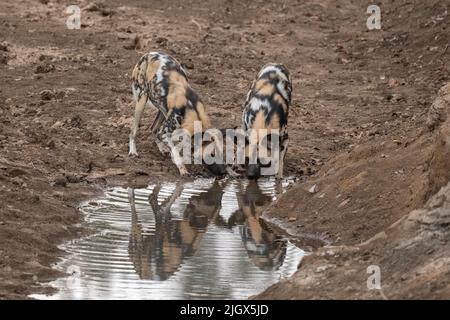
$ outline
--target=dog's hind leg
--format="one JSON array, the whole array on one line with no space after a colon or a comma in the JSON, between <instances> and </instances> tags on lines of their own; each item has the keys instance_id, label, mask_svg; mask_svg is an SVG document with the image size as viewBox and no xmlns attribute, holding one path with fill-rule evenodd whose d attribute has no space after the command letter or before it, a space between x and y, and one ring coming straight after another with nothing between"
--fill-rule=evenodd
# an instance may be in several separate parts
<instances>
[{"instance_id":1,"label":"dog's hind leg","mask_svg":"<svg viewBox=\"0 0 450 320\"><path fill-rule=\"evenodd\" d=\"M138 155L136 149L136 143L135 141L140 122L142 115L143 112L148 98L146 94L143 94L136 102L135 113L133 122L130 135L129 138L129 155L132 156L136 156Z\"/></svg>"}]
</instances>

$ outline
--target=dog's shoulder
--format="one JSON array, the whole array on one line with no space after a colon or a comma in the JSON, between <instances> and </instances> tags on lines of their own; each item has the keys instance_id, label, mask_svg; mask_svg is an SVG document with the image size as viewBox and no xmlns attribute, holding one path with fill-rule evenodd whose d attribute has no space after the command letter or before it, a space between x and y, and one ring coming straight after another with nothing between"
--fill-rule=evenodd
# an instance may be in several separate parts
<instances>
[{"instance_id":1,"label":"dog's shoulder","mask_svg":"<svg viewBox=\"0 0 450 320\"><path fill-rule=\"evenodd\" d=\"M268 63L259 72L253 82L244 105L243 123L245 128L249 129L255 127L259 128L272 127L282 127L286 125L289 106L291 102L292 87L288 69L283 64L277 63Z\"/></svg>"}]
</instances>

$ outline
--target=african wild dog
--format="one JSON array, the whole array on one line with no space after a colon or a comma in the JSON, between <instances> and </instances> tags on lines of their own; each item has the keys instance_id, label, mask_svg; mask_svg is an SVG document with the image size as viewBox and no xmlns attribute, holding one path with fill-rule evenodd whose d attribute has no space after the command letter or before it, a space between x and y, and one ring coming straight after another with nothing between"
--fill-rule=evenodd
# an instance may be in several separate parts
<instances>
[{"instance_id":1,"label":"african wild dog","mask_svg":"<svg viewBox=\"0 0 450 320\"><path fill-rule=\"evenodd\" d=\"M283 177L284 158L287 150L288 142L288 134L287 129L288 113L291 100L292 87L288 70L284 65L280 64L271 63L266 65L261 69L253 83L247 97L244 107L242 121L242 128L246 133L248 140L251 130L254 134L254 142L256 146L255 150L259 151L260 143L263 139L270 140L264 134L264 130L267 130L267 136L278 131L279 145L279 163L277 177L279 178ZM262 164L258 157L254 162L247 165L246 173L249 178L256 178L260 177ZM275 153L271 152L272 156Z\"/></svg>"},{"instance_id":2,"label":"african wild dog","mask_svg":"<svg viewBox=\"0 0 450 320\"><path fill-rule=\"evenodd\" d=\"M147 103L158 110L156 117L151 127L152 134L156 134L157 145L162 153L170 152L173 161L181 175L186 175L187 171L180 155L175 148L172 138L172 133L177 129L184 129L191 137L194 133L194 122L201 122L203 130L209 129L210 123L205 108L199 97L189 84L187 74L178 61L166 53L158 52L150 52L140 58L132 73L132 87L134 98L136 103L134 120L129 139L129 155L137 155L135 140L141 117ZM224 165L213 164L208 167L214 174L225 174Z\"/></svg>"}]
</instances>

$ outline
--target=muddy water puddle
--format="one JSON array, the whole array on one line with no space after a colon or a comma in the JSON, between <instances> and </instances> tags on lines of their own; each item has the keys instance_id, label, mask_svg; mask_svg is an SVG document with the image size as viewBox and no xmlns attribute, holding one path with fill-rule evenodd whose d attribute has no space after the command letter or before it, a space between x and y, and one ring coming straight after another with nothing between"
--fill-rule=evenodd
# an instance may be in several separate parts
<instances>
[{"instance_id":1,"label":"muddy water puddle","mask_svg":"<svg viewBox=\"0 0 450 320\"><path fill-rule=\"evenodd\" d=\"M272 179L260 180L256 183L247 181L199 179L193 182L173 183L155 183L141 189L112 188L102 197L83 205L80 210L85 213L88 225L96 231L93 235L67 243L61 248L69 253L54 268L69 273L69 277L53 281L50 285L58 289L57 293L51 296L35 295L38 299L242 299L261 292L271 285L295 272L304 252L277 234L261 217L262 212L292 181L288 179L278 184Z\"/></svg>"}]
</instances>

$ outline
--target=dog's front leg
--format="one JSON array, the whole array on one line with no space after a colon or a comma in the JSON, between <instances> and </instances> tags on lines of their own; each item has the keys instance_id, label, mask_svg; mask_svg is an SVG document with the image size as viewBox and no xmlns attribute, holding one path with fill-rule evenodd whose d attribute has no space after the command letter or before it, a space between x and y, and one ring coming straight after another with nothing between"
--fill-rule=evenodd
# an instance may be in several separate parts
<instances>
[{"instance_id":1,"label":"dog's front leg","mask_svg":"<svg viewBox=\"0 0 450 320\"><path fill-rule=\"evenodd\" d=\"M170 149L169 148L161 138L157 137L156 137L155 141L158 148L161 154L165 155L166 154L170 153Z\"/></svg>"},{"instance_id":2,"label":"dog's front leg","mask_svg":"<svg viewBox=\"0 0 450 320\"><path fill-rule=\"evenodd\" d=\"M279 167L277 175L278 180L279 179L283 178L284 164L284 159L287 151L289 139L287 134L287 132L283 138L282 137L281 146L279 163Z\"/></svg>"},{"instance_id":3,"label":"dog's front leg","mask_svg":"<svg viewBox=\"0 0 450 320\"><path fill-rule=\"evenodd\" d=\"M136 143L135 141L140 122L145 106L147 102L147 95L145 94L140 97L138 101L136 101L135 112L134 118L129 139L129 155L132 156L136 156L138 155L136 149Z\"/></svg>"},{"instance_id":4,"label":"dog's front leg","mask_svg":"<svg viewBox=\"0 0 450 320\"><path fill-rule=\"evenodd\" d=\"M165 133L161 135L161 142L163 142L170 150L170 152L172 160L177 167L179 171L181 176L184 176L188 174L188 172L183 162L183 159L180 154L178 149L174 144L171 138L171 134L169 133Z\"/></svg>"}]
</instances>

